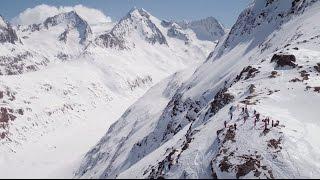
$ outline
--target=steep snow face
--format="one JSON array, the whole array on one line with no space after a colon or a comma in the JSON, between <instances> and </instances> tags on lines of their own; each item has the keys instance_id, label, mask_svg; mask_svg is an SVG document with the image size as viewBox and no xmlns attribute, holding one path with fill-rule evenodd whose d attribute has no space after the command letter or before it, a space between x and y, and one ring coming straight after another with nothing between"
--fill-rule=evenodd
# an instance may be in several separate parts
<instances>
[{"instance_id":1,"label":"steep snow face","mask_svg":"<svg viewBox=\"0 0 320 180\"><path fill-rule=\"evenodd\" d=\"M76 175L78 177L87 178L92 177L100 178L117 177L118 174L131 166L140 159L135 157L129 159L131 148L134 146L141 146L142 144L137 144L146 134L151 133L154 129L157 121L161 116L161 110L163 110L174 95L174 93L189 76L193 73L194 69L190 69L179 73L176 73L158 84L150 90L140 99L133 105L129 107L119 120L110 127L107 133L100 141L86 156L85 162L82 165ZM149 149L145 149L139 153L143 153ZM150 104L152 106L146 106L146 104ZM130 147L130 150L125 148ZM108 162L113 161L112 164ZM107 162L105 164L101 162ZM155 104L155 99L157 100ZM115 133L120 132L122 133Z\"/></svg>"},{"instance_id":2,"label":"steep snow face","mask_svg":"<svg viewBox=\"0 0 320 180\"><path fill-rule=\"evenodd\" d=\"M320 70L320 26L316 23L320 16L320 1L273 1L257 1L242 13L228 36L220 45L228 44L228 46L220 46L207 61L194 71L192 70L178 73L156 85L126 111L118 121L112 125L106 134L95 147L88 152L76 174L77 178L236 178L313 178L319 176L320 142L318 138L319 121L318 117ZM244 16L248 11L259 14L267 10L268 14L276 14L282 12L286 12L281 19L273 17L269 22L261 21L268 29L261 31L260 26L251 26ZM236 36L234 32L245 32Z\"/></svg>"},{"instance_id":3,"label":"steep snow face","mask_svg":"<svg viewBox=\"0 0 320 180\"><path fill-rule=\"evenodd\" d=\"M0 177L9 178L27 177L31 178L64 177L72 177L75 166L84 153L88 151L98 140L115 120L119 118L126 108L144 94L151 86L179 70L192 66L197 66L216 45L211 42L198 40L191 31L181 31L190 38L187 45L184 40L166 35L169 29L161 26L161 21L142 10L133 10L124 19L130 17L134 23L121 26L133 26L124 31L109 28L114 24L106 24L96 25L91 35L81 44L81 32L88 32L91 28L73 12L58 15L47 19L44 23L17 27L17 32L21 39L21 43L12 44L8 43L0 44L0 70L1 74L0 79L0 166L1 172ZM95 39L102 34L106 34L112 30L131 49L121 50L96 44ZM128 36L121 36L121 32L127 32ZM88 30L78 32L79 28ZM130 42L135 43L134 47L130 46Z\"/></svg>"},{"instance_id":4,"label":"steep snow face","mask_svg":"<svg viewBox=\"0 0 320 180\"><path fill-rule=\"evenodd\" d=\"M186 21L178 22L178 23L182 28L187 29L187 28L192 29L195 33L198 39L203 40L215 41L220 39L224 34L225 36L226 31L225 27L213 17L207 17L207 18L199 20L193 21L189 21L191 22Z\"/></svg>"},{"instance_id":5,"label":"steep snow face","mask_svg":"<svg viewBox=\"0 0 320 180\"><path fill-rule=\"evenodd\" d=\"M17 40L18 42L18 38L16 33L14 29L12 29L11 25L3 19L3 18L0 14L0 43L3 43L8 42L14 44Z\"/></svg>"},{"instance_id":6,"label":"steep snow face","mask_svg":"<svg viewBox=\"0 0 320 180\"><path fill-rule=\"evenodd\" d=\"M285 1L277 0L265 0L259 1L257 0L249 7L243 11L240 15L238 19L231 29L225 41L219 45L219 51L216 50L217 58L221 56L224 52L228 52L241 42L247 42L251 41L250 46L248 46L247 52L258 45L264 42L267 37L276 29L280 28L282 24L286 22L300 13L304 13L304 8L317 1L311 0L283 0Z\"/></svg>"},{"instance_id":7,"label":"steep snow face","mask_svg":"<svg viewBox=\"0 0 320 180\"><path fill-rule=\"evenodd\" d=\"M156 44L154 43L163 44L167 45L167 40L158 28L151 19L151 15L143 9L138 9L134 8L122 19L119 21L109 33L101 35L96 39L96 43L105 47L110 48L115 47L121 49L129 49L135 47L136 43L138 43L142 39L146 41L151 44Z\"/></svg>"},{"instance_id":8,"label":"steep snow face","mask_svg":"<svg viewBox=\"0 0 320 180\"><path fill-rule=\"evenodd\" d=\"M3 18L4 17L0 16L0 26L2 27L6 27L7 25L7 24Z\"/></svg>"}]
</instances>

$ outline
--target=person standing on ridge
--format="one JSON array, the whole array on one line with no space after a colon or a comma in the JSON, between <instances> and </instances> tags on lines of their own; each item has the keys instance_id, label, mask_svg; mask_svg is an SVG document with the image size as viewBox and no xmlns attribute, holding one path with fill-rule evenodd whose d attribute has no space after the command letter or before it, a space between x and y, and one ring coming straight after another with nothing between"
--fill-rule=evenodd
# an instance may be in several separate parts
<instances>
[{"instance_id":1,"label":"person standing on ridge","mask_svg":"<svg viewBox=\"0 0 320 180\"><path fill-rule=\"evenodd\" d=\"M233 115L232 110L232 105L229 109L230 120L232 120Z\"/></svg>"},{"instance_id":2,"label":"person standing on ridge","mask_svg":"<svg viewBox=\"0 0 320 180\"><path fill-rule=\"evenodd\" d=\"M274 125L274 127L278 126L279 125L279 121L278 119Z\"/></svg>"},{"instance_id":3,"label":"person standing on ridge","mask_svg":"<svg viewBox=\"0 0 320 180\"><path fill-rule=\"evenodd\" d=\"M259 121L260 114L258 113L254 116L256 117L256 121Z\"/></svg>"},{"instance_id":4,"label":"person standing on ridge","mask_svg":"<svg viewBox=\"0 0 320 180\"><path fill-rule=\"evenodd\" d=\"M267 127L267 120L265 118L264 123L265 123L264 126L264 130L265 132L268 128Z\"/></svg>"},{"instance_id":5,"label":"person standing on ridge","mask_svg":"<svg viewBox=\"0 0 320 180\"><path fill-rule=\"evenodd\" d=\"M267 117L266 119L268 126L270 122L270 121L269 117Z\"/></svg>"},{"instance_id":6,"label":"person standing on ridge","mask_svg":"<svg viewBox=\"0 0 320 180\"><path fill-rule=\"evenodd\" d=\"M236 107L232 105L229 109L230 120L232 120L233 116L233 113L236 109Z\"/></svg>"}]
</instances>

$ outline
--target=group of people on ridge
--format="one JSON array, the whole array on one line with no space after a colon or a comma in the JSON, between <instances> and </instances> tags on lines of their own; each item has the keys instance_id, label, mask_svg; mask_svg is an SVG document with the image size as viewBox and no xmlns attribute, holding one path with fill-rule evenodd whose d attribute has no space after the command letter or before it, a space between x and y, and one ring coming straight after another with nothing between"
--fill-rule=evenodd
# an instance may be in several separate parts
<instances>
[{"instance_id":1,"label":"group of people on ridge","mask_svg":"<svg viewBox=\"0 0 320 180\"><path fill-rule=\"evenodd\" d=\"M246 122L250 116L249 113L247 106L247 103L244 108L243 106L242 108L242 112L244 123L246 123ZM256 127L257 122L261 121L260 120L260 113L258 113L255 109L254 111L254 119L253 124L254 122L254 127ZM268 130L268 126L270 123L270 118L268 117L264 118L266 119L262 119L262 122L264 122L264 131ZM232 120L233 116L233 112L237 109L235 108L239 109L239 105L236 106L238 107L231 106L229 110L230 120ZM274 122L274 120L271 120L271 127L277 127L279 124L279 120L278 120ZM224 121L224 126L226 129L227 125L227 121ZM236 131L237 124L235 122L233 126Z\"/></svg>"}]
</instances>

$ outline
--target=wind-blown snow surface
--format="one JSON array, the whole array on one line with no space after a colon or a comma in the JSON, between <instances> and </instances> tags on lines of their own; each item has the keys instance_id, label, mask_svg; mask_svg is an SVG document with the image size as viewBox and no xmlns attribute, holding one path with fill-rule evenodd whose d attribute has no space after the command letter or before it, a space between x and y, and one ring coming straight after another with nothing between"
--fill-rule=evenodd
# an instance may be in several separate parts
<instances>
[{"instance_id":1,"label":"wind-blown snow surface","mask_svg":"<svg viewBox=\"0 0 320 180\"><path fill-rule=\"evenodd\" d=\"M167 36L168 28L161 25L159 20L143 10L133 9L120 22L107 24L97 24L92 27L75 11L68 12L47 18L43 23L26 26L19 26L14 28L18 41L0 43L0 61L1 65L0 88L0 160L1 178L25 178L72 177L75 166L80 159L98 140L115 120L119 118L126 108L140 97L154 84L177 71L201 63L214 47L215 43L197 40L193 32L184 31L191 38L188 43L177 38ZM122 49L105 46L98 43L99 36L117 32L129 34L136 36L127 36L121 41L130 48ZM153 29L167 41L165 45L152 40L149 36ZM136 27L127 29L124 27Z\"/></svg>"},{"instance_id":2,"label":"wind-blown snow surface","mask_svg":"<svg viewBox=\"0 0 320 180\"><path fill-rule=\"evenodd\" d=\"M206 62L194 71L192 69L173 75L156 85L134 104L130 106L118 121L112 125L104 137L87 154L75 175L76 178L228 178L315 178L320 176L320 164L319 117L318 110L320 106L320 26L316 23L320 17L320 1L258 0L241 13L237 22L225 38L210 55ZM255 121L257 113L260 117Z\"/></svg>"}]
</instances>

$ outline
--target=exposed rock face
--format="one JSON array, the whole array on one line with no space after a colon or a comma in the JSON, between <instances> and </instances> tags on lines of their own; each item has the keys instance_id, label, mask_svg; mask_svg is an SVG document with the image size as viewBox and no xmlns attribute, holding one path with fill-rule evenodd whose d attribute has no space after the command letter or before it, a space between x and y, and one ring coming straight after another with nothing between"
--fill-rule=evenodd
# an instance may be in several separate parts
<instances>
[{"instance_id":1,"label":"exposed rock face","mask_svg":"<svg viewBox=\"0 0 320 180\"><path fill-rule=\"evenodd\" d=\"M107 48L117 48L121 50L128 49L125 44L125 40L122 38L120 38L113 34L113 32L109 32L111 33L104 34L99 36L95 41L97 44L103 46Z\"/></svg>"},{"instance_id":2,"label":"exposed rock face","mask_svg":"<svg viewBox=\"0 0 320 180\"><path fill-rule=\"evenodd\" d=\"M0 16L0 43L4 43L6 42L10 43L15 44L16 41L18 41L18 37L15 31L8 22L4 20L2 16Z\"/></svg>"},{"instance_id":3,"label":"exposed rock face","mask_svg":"<svg viewBox=\"0 0 320 180\"><path fill-rule=\"evenodd\" d=\"M22 32L30 31L31 32L40 31L40 30L42 26L41 22L40 24L33 24L29 25L25 28L22 29ZM20 28L20 26L17 27Z\"/></svg>"},{"instance_id":4,"label":"exposed rock face","mask_svg":"<svg viewBox=\"0 0 320 180\"><path fill-rule=\"evenodd\" d=\"M26 64L26 62L31 60L35 57L34 56L31 52L27 51L25 52L20 54L9 56L0 56L0 75L14 75L21 74L25 72L29 72L38 70L39 68L37 67L42 66L46 66L49 62L49 60L45 57L41 56L38 62L30 63L31 64ZM39 54L34 54L37 55Z\"/></svg>"},{"instance_id":5,"label":"exposed rock face","mask_svg":"<svg viewBox=\"0 0 320 180\"><path fill-rule=\"evenodd\" d=\"M131 81L127 80L128 85L131 90L133 91L133 90L142 86L144 86L152 83L152 77L148 75L149 76L141 77L137 77L135 80Z\"/></svg>"},{"instance_id":6,"label":"exposed rock face","mask_svg":"<svg viewBox=\"0 0 320 180\"><path fill-rule=\"evenodd\" d=\"M60 34L59 38L58 36L59 41L62 41L66 43L67 39L67 36L69 32L69 29L67 29L61 34Z\"/></svg>"},{"instance_id":7,"label":"exposed rock face","mask_svg":"<svg viewBox=\"0 0 320 180\"><path fill-rule=\"evenodd\" d=\"M185 41L187 44L189 40L190 42L190 39L187 34L184 33L183 30L178 24L174 23L171 26L171 27L168 31L167 35L170 37L176 38L184 41Z\"/></svg>"},{"instance_id":8,"label":"exposed rock face","mask_svg":"<svg viewBox=\"0 0 320 180\"><path fill-rule=\"evenodd\" d=\"M316 71L320 72L320 63L317 63L317 65L313 67L316 69Z\"/></svg>"},{"instance_id":9,"label":"exposed rock face","mask_svg":"<svg viewBox=\"0 0 320 180\"><path fill-rule=\"evenodd\" d=\"M155 44L155 43L168 45L167 41L165 37L158 28L152 21L149 13L142 9L132 9L124 18L120 20L118 24L115 25L111 31L96 38L95 42L99 45L109 48L117 48L122 50L125 49L129 49L135 46L135 40L137 39L132 39L133 42L129 42L130 37L142 37L146 41L151 44Z\"/></svg>"},{"instance_id":10,"label":"exposed rock face","mask_svg":"<svg viewBox=\"0 0 320 180\"><path fill-rule=\"evenodd\" d=\"M282 67L288 66L293 68L297 66L294 62L296 62L296 59L294 55L278 54L274 54L271 60L271 62L275 62L277 68Z\"/></svg>"}]
</instances>

